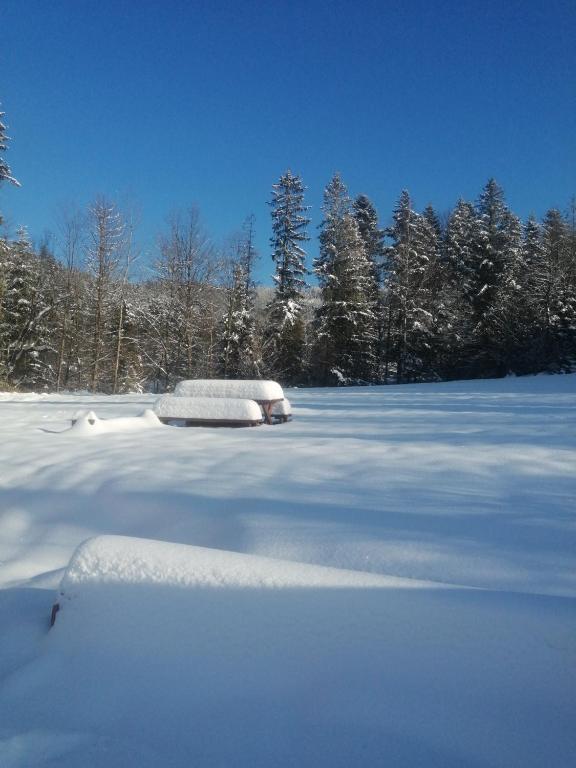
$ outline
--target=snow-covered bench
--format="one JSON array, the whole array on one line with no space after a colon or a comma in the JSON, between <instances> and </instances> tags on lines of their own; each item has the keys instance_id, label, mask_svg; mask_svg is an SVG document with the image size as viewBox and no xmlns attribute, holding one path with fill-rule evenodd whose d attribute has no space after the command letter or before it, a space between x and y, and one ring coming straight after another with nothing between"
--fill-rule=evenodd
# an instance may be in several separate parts
<instances>
[{"instance_id":1,"label":"snow-covered bench","mask_svg":"<svg viewBox=\"0 0 576 768\"><path fill-rule=\"evenodd\" d=\"M236 398L252 400L261 406L265 419L268 424L272 423L272 407L284 399L284 394L281 386L276 382L268 380L195 379L182 381L177 385L174 391L174 396L193 398L201 397L212 398Z\"/></svg>"},{"instance_id":2,"label":"snow-covered bench","mask_svg":"<svg viewBox=\"0 0 576 768\"><path fill-rule=\"evenodd\" d=\"M256 426L262 423L262 414L259 406L254 400L235 398L185 397L179 397L172 395L164 395L159 398L154 405L154 412L162 423L179 423L185 426Z\"/></svg>"}]
</instances>

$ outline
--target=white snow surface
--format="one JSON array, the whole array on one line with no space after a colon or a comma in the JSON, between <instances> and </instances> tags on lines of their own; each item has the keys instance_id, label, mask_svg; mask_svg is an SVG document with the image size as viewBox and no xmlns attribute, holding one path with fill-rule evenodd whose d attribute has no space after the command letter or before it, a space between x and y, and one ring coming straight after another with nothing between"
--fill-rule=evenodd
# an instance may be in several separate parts
<instances>
[{"instance_id":1,"label":"white snow surface","mask_svg":"<svg viewBox=\"0 0 576 768\"><path fill-rule=\"evenodd\" d=\"M284 398L282 387L276 382L268 380L198 380L187 380L179 382L175 388L174 394L179 397L242 398L258 401L262 400L266 401Z\"/></svg>"},{"instance_id":2,"label":"white snow surface","mask_svg":"<svg viewBox=\"0 0 576 768\"><path fill-rule=\"evenodd\" d=\"M154 403L155 396L0 395L0 767L5 768L94 768L219 766L341 768L369 765L437 768L572 768L576 751L576 376L538 377L412 386L289 391L297 419L285 425L236 430L122 429L79 440L69 421L78 409L91 410L104 422L135 418ZM47 629L53 600L62 600L54 628Z\"/></svg>"},{"instance_id":3,"label":"white snow surface","mask_svg":"<svg viewBox=\"0 0 576 768\"><path fill-rule=\"evenodd\" d=\"M166 586L188 587L281 589L286 588L363 588L376 587L421 588L435 585L426 582L348 570L292 562L252 555L124 536L97 536L82 543L73 555L60 584L60 593L66 595L77 591L79 585L97 583L160 584Z\"/></svg>"},{"instance_id":4,"label":"white snow surface","mask_svg":"<svg viewBox=\"0 0 576 768\"><path fill-rule=\"evenodd\" d=\"M260 421L262 417L260 407L254 400L235 398L190 397L169 395L163 395L157 399L154 405L154 412L158 417L167 418L193 419L204 420Z\"/></svg>"}]
</instances>

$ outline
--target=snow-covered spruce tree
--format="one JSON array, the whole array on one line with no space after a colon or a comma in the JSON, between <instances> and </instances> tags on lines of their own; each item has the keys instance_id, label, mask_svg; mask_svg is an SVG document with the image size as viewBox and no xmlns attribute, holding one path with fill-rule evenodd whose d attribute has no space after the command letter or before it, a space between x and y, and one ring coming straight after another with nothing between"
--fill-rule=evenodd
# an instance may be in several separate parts
<instances>
[{"instance_id":1,"label":"snow-covered spruce tree","mask_svg":"<svg viewBox=\"0 0 576 768\"><path fill-rule=\"evenodd\" d=\"M358 195L353 203L353 214L357 222L360 235L364 243L366 256L369 260L373 289L377 294L381 279L381 274L383 266L384 246L384 230L379 227L378 216L374 206L366 195Z\"/></svg>"},{"instance_id":2,"label":"snow-covered spruce tree","mask_svg":"<svg viewBox=\"0 0 576 768\"><path fill-rule=\"evenodd\" d=\"M9 182L17 186L20 186L19 182L13 177L9 166L1 155L7 150L8 138L6 134L6 127L3 122L4 113L0 111L0 186L5 182ZM6 238L0 235L0 323L6 329L6 322L2 317L3 298L6 288L6 277L7 266L10 250L10 246ZM0 383L6 380L8 372L6 368L6 352L0 334ZM0 226L2 223L2 213L0 210Z\"/></svg>"},{"instance_id":3,"label":"snow-covered spruce tree","mask_svg":"<svg viewBox=\"0 0 576 768\"><path fill-rule=\"evenodd\" d=\"M438 378L438 374L431 367L437 334L438 292L433 288L439 284L435 273L438 268L438 243L435 231L429 220L413 211L409 193L403 190L393 216L394 222L388 233L393 242L387 253L386 299L388 310L388 326L386 332L385 359L385 381L392 375L397 383Z\"/></svg>"},{"instance_id":4,"label":"snow-covered spruce tree","mask_svg":"<svg viewBox=\"0 0 576 768\"><path fill-rule=\"evenodd\" d=\"M3 257L4 288L2 294L2 305L0 313L0 367L9 383L27 389L40 388L50 383L49 357L51 352L50 329L47 323L47 316L51 309L43 289L41 262L34 252L25 230L20 229L17 240L10 244Z\"/></svg>"},{"instance_id":5,"label":"snow-covered spruce tree","mask_svg":"<svg viewBox=\"0 0 576 768\"><path fill-rule=\"evenodd\" d=\"M336 174L325 189L323 209L324 217L321 226L319 255L314 264L314 269L320 285L322 302L316 316L315 377L323 384L352 384L373 382L377 377L376 349L378 336L375 309L374 274L358 224L352 210L351 202L340 176Z\"/></svg>"},{"instance_id":6,"label":"snow-covered spruce tree","mask_svg":"<svg viewBox=\"0 0 576 768\"><path fill-rule=\"evenodd\" d=\"M445 252L447 276L447 299L453 319L446 342L451 350L450 360L446 374L446 378L458 378L468 375L468 359L472 349L472 341L474 326L474 298L478 289L476 281L477 265L481 260L481 246L483 238L480 221L472 204L460 199L450 214L445 234Z\"/></svg>"},{"instance_id":7,"label":"snow-covered spruce tree","mask_svg":"<svg viewBox=\"0 0 576 768\"><path fill-rule=\"evenodd\" d=\"M453 303L453 296L449 277L450 271L446 250L446 234L438 216L432 205L427 205L422 214L422 250L428 257L428 265L426 273L427 308L430 313L427 325L427 337L421 349L422 369L423 377L434 380L447 378L452 362L454 351L454 341L453 332L458 320Z\"/></svg>"},{"instance_id":8,"label":"snow-covered spruce tree","mask_svg":"<svg viewBox=\"0 0 576 768\"><path fill-rule=\"evenodd\" d=\"M232 283L227 292L227 305L225 314L222 320L220 372L224 378L259 378L261 364L259 358L256 331L254 283L252 276L253 266L256 256L254 245L254 217L250 216L245 222L243 234L237 245L237 253L232 268Z\"/></svg>"},{"instance_id":9,"label":"snow-covered spruce tree","mask_svg":"<svg viewBox=\"0 0 576 768\"><path fill-rule=\"evenodd\" d=\"M301 178L288 170L273 187L271 203L272 229L272 258L276 268L274 277L275 289L274 296L267 309L267 327L265 335L265 365L268 374L286 384L298 384L305 378L305 325L303 313L306 268L305 263L306 254L301 244L309 239L306 232L309 220L306 214L308 209L304 202L304 188Z\"/></svg>"},{"instance_id":10,"label":"snow-covered spruce tree","mask_svg":"<svg viewBox=\"0 0 576 768\"><path fill-rule=\"evenodd\" d=\"M9 138L6 133L6 127L3 121L5 113L0 111L0 185L4 182L8 182L20 187L19 181L12 175L10 167L2 156L2 153L6 152ZM0 214L0 224L2 220L1 213Z\"/></svg>"},{"instance_id":11,"label":"snow-covered spruce tree","mask_svg":"<svg viewBox=\"0 0 576 768\"><path fill-rule=\"evenodd\" d=\"M382 356L382 350L384 326L384 321L381 289L385 247L384 242L385 231L379 227L378 216L375 208L367 196L359 194L353 202L353 211L365 248L365 252L370 264L370 276L368 291L376 321L375 329L377 334L375 353L378 361Z\"/></svg>"},{"instance_id":12,"label":"snow-covered spruce tree","mask_svg":"<svg viewBox=\"0 0 576 768\"><path fill-rule=\"evenodd\" d=\"M553 372L573 370L576 365L576 285L574 255L572 251L571 234L568 222L557 209L551 209L545 215L542 227L541 249L531 268L531 294L535 315L536 336L535 345L539 353L541 370Z\"/></svg>"},{"instance_id":13,"label":"snow-covered spruce tree","mask_svg":"<svg viewBox=\"0 0 576 768\"><path fill-rule=\"evenodd\" d=\"M514 214L507 212L503 218L503 229L506 234L503 250L503 262L502 271L493 304L488 310L484 319L484 328L490 343L489 359L494 365L494 371L500 375L525 372L523 358L529 335L529 321L527 299L527 290L528 278L522 243L522 225Z\"/></svg>"},{"instance_id":14,"label":"snow-covered spruce tree","mask_svg":"<svg viewBox=\"0 0 576 768\"><path fill-rule=\"evenodd\" d=\"M477 261L472 266L471 282L472 292L473 324L468 375L481 377L505 375L506 370L498 348L498 340L495 336L497 325L492 322L493 313L496 309L497 298L510 262L519 251L519 231L517 219L511 213L505 203L503 191L494 179L490 179L480 194L475 210L479 221L479 249Z\"/></svg>"},{"instance_id":15,"label":"snow-covered spruce tree","mask_svg":"<svg viewBox=\"0 0 576 768\"><path fill-rule=\"evenodd\" d=\"M539 301L535 278L543 263L544 253L542 228L534 216L530 216L524 225L523 230L521 259L524 266L524 283L522 287L522 300L525 330L525 335L522 341L522 348L519 352L520 362L518 373L535 373L541 371L544 355L541 347L541 339L538 331L540 314Z\"/></svg>"},{"instance_id":16,"label":"snow-covered spruce tree","mask_svg":"<svg viewBox=\"0 0 576 768\"><path fill-rule=\"evenodd\" d=\"M8 373L6 365L6 342L7 324L5 320L5 312L4 305L7 286L9 260L10 252L10 248L9 244L5 238L0 236L0 389L7 385L7 375Z\"/></svg>"}]
</instances>

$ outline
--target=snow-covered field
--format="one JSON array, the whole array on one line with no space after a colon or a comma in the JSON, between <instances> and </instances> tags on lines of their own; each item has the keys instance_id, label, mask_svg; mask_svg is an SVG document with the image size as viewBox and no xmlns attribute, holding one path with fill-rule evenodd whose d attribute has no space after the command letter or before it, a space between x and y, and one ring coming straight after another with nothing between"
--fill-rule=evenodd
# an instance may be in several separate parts
<instances>
[{"instance_id":1,"label":"snow-covered field","mask_svg":"<svg viewBox=\"0 0 576 768\"><path fill-rule=\"evenodd\" d=\"M294 422L248 429L181 429L130 419L153 405L152 396L0 395L0 766L84 768L223 766L398 766L572 768L576 751L576 375L364 389L290 390ZM69 559L80 542L105 533L195 546L176 548L127 541L131 579L110 580L96 564L76 596L64 604L53 629L48 631L49 610ZM70 419L80 409L93 410L100 419L123 418L95 430L81 423L69 431Z\"/></svg>"}]
</instances>

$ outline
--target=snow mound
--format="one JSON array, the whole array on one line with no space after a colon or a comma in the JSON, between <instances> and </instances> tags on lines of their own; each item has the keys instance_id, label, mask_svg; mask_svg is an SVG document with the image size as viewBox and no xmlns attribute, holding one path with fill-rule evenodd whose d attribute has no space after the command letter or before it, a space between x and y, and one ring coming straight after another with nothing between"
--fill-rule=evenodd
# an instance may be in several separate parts
<instances>
[{"instance_id":1,"label":"snow mound","mask_svg":"<svg viewBox=\"0 0 576 768\"><path fill-rule=\"evenodd\" d=\"M234 398L184 397L169 395L164 395L157 400L154 406L154 411L158 417L204 421L223 421L260 422L263 417L259 406L254 400Z\"/></svg>"},{"instance_id":2,"label":"snow mound","mask_svg":"<svg viewBox=\"0 0 576 768\"><path fill-rule=\"evenodd\" d=\"M79 435L92 435L106 433L118 433L133 432L151 428L157 428L163 426L158 417L152 409L146 409L140 416L130 417L124 417L102 420L97 417L94 411L82 412L74 415L72 426L69 431Z\"/></svg>"},{"instance_id":3,"label":"snow mound","mask_svg":"<svg viewBox=\"0 0 576 768\"><path fill-rule=\"evenodd\" d=\"M36 661L9 683L9 706L0 703L1 726L9 736L42 727L49 740L65 731L86 735L86 741L58 760L61 767L155 765L177 768L225 766L328 768L381 765L383 755L391 755L389 765L453 768L510 766L567 768L574 763L573 710L574 672L568 662L573 625L573 601L477 589L405 588L409 581L151 540L104 536L84 542L73 557L63 581L62 609ZM31 765L28 733L18 743L20 766ZM138 743L148 762L143 763L140 751L126 761L126 747Z\"/></svg>"},{"instance_id":4,"label":"snow mound","mask_svg":"<svg viewBox=\"0 0 576 768\"><path fill-rule=\"evenodd\" d=\"M186 380L179 383L175 388L174 395L178 397L239 398L244 398L259 401L281 400L284 396L281 386L276 382L268 380L198 380Z\"/></svg>"},{"instance_id":5,"label":"snow mound","mask_svg":"<svg viewBox=\"0 0 576 768\"><path fill-rule=\"evenodd\" d=\"M239 588L316 588L421 587L429 586L426 582L361 572L306 564L201 547L130 537L106 535L92 538L82 543L73 555L61 581L60 592L68 596L84 584L149 584L180 587Z\"/></svg>"}]
</instances>

